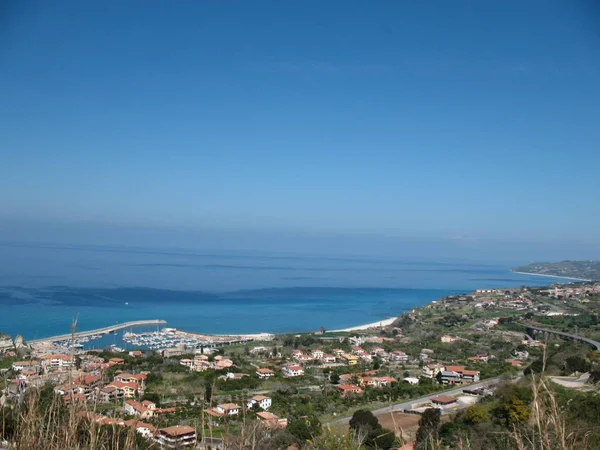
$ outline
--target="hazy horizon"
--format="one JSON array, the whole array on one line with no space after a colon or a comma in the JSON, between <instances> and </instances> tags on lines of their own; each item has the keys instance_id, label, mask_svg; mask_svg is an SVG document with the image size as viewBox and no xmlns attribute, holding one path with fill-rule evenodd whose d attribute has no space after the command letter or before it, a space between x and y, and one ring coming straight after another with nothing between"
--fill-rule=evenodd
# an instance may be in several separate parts
<instances>
[{"instance_id":1,"label":"hazy horizon","mask_svg":"<svg viewBox=\"0 0 600 450\"><path fill-rule=\"evenodd\" d=\"M3 4L0 20L0 96L0 134L2 141L0 172L0 240L101 245L127 245L333 255L344 254L427 259L448 258L521 262L600 258L598 195L600 191L598 106L600 102L600 41L596 25L600 10L595 2L530 1L474 2L350 2L205 1L166 3L141 1L103 3L28 1Z\"/></svg>"}]
</instances>

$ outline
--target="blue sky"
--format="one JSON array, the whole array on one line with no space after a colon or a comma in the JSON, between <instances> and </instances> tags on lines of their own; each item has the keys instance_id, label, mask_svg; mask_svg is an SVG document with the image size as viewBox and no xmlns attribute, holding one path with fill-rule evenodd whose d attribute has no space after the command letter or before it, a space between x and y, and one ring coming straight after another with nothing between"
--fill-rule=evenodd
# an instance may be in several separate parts
<instances>
[{"instance_id":1,"label":"blue sky","mask_svg":"<svg viewBox=\"0 0 600 450\"><path fill-rule=\"evenodd\" d=\"M381 242L424 242L433 255L438 245L448 254L469 255L465 248L478 247L477 254L505 255L507 247L522 257L597 257L600 252L599 220L600 66L599 7L592 1L515 0L401 1L147 1L43 1L6 2L0 9L0 228L5 239L130 242L133 236L156 245L209 245L217 234L228 245L297 251L312 246L324 253L343 250L364 253L393 248Z\"/></svg>"}]
</instances>

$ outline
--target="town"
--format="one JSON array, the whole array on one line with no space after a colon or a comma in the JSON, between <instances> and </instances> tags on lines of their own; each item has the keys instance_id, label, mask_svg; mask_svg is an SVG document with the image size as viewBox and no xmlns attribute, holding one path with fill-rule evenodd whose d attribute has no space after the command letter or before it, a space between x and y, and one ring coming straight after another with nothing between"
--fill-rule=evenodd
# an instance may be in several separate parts
<instances>
[{"instance_id":1,"label":"town","mask_svg":"<svg viewBox=\"0 0 600 450\"><path fill-rule=\"evenodd\" d=\"M551 338L553 348L568 348L586 355L585 345L579 343L567 344L556 336L534 337L533 326L560 327L567 320L576 321L580 333L595 330L593 322L581 320L599 307L600 284L586 283L538 288L479 290L468 294L444 298L402 315L392 325L351 332L328 332L323 329L313 333L240 337L230 339L205 337L196 341L187 333L168 328L152 333L126 333L126 340L146 348L131 350L115 349L85 350L78 346L45 340L27 343L20 337L14 340L4 336L0 365L3 381L0 407L10 408L22 401L23 396L35 389L76 410L79 418L88 423L134 431L139 439L162 448L226 448L226 441L252 422L270 436L277 432L298 449L307 432L307 423L347 425L357 410L384 411L376 417L391 428L396 442L405 443L414 441L418 418L431 408L446 416L454 416L491 396L502 383L518 380L543 357Z\"/></svg>"}]
</instances>

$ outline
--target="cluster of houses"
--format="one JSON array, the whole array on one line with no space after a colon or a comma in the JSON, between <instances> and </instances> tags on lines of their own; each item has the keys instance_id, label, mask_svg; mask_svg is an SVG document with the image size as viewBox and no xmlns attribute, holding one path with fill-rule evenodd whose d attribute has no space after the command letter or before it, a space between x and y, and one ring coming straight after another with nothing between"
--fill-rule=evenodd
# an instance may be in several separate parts
<instances>
[{"instance_id":1,"label":"cluster of houses","mask_svg":"<svg viewBox=\"0 0 600 450\"><path fill-rule=\"evenodd\" d=\"M247 400L245 405L245 410L257 410L256 415L258 420L267 428L285 428L288 423L287 419L282 419L267 410L272 406L272 398L264 395L255 395ZM220 420L237 416L243 413L244 409L242 406L232 403L223 403L203 411L212 421L216 426L220 425Z\"/></svg>"},{"instance_id":2,"label":"cluster of houses","mask_svg":"<svg viewBox=\"0 0 600 450\"><path fill-rule=\"evenodd\" d=\"M89 412L79 412L79 416L86 420L101 425L132 427L141 435L148 439L153 439L161 448L184 448L188 447L195 448L197 440L196 430L189 426L179 425L158 429L151 424L135 419L126 420L107 417L102 415Z\"/></svg>"},{"instance_id":3,"label":"cluster of houses","mask_svg":"<svg viewBox=\"0 0 600 450\"><path fill-rule=\"evenodd\" d=\"M229 359L220 355L214 357L213 361L209 361L209 356L202 354L198 354L200 355L195 355L194 359L181 359L180 364L184 366L189 368L191 371L200 372L208 370L222 370L231 368L234 364L232 360Z\"/></svg>"},{"instance_id":4,"label":"cluster of houses","mask_svg":"<svg viewBox=\"0 0 600 450\"><path fill-rule=\"evenodd\" d=\"M397 380L391 377L383 376L377 376L377 370L360 373L345 374L340 376L340 384L336 387L342 397L346 397L349 395L353 395L362 393L365 387L378 388L385 387L397 382Z\"/></svg>"},{"instance_id":5,"label":"cluster of houses","mask_svg":"<svg viewBox=\"0 0 600 450\"><path fill-rule=\"evenodd\" d=\"M441 384L462 384L478 382L480 379L480 371L465 369L465 366L450 365L446 365L439 363L435 364L430 364L423 366L421 374L422 378L434 379L439 377Z\"/></svg>"},{"instance_id":6,"label":"cluster of houses","mask_svg":"<svg viewBox=\"0 0 600 450\"><path fill-rule=\"evenodd\" d=\"M342 363L337 365L356 365L360 362L370 362L376 357L385 360L396 362L408 362L409 356L401 350L394 350L388 353L382 347L375 347L367 351L359 345L353 345L350 353L338 348L332 349L332 354L327 354L318 349L311 350L309 354L299 350L294 350L291 355L292 359L300 364L315 363L320 363L325 367L330 366L334 363Z\"/></svg>"}]
</instances>

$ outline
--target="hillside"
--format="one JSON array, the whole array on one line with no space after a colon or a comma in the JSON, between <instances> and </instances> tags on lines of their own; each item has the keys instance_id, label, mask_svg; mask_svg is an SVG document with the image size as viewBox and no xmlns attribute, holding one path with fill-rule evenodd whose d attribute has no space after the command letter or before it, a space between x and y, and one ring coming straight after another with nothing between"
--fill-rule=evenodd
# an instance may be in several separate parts
<instances>
[{"instance_id":1,"label":"hillside","mask_svg":"<svg viewBox=\"0 0 600 450\"><path fill-rule=\"evenodd\" d=\"M511 271L551 276L570 278L576 278L588 280L600 280L600 261L589 260L589 261L568 261L549 263L544 262L531 264L512 268Z\"/></svg>"}]
</instances>

